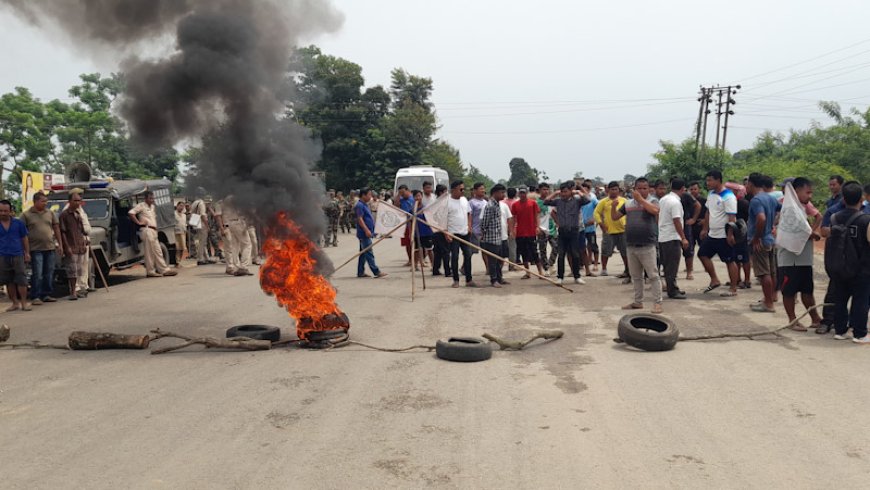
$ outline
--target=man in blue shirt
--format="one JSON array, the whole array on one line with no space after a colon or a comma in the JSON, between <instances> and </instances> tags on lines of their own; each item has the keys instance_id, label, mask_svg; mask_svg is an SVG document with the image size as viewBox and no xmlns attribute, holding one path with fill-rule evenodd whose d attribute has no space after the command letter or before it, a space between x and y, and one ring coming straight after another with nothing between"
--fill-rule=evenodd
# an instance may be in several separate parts
<instances>
[{"instance_id":1,"label":"man in blue shirt","mask_svg":"<svg viewBox=\"0 0 870 490\"><path fill-rule=\"evenodd\" d=\"M27 300L27 279L25 269L25 263L30 263L30 253L27 226L20 220L12 216L12 207L9 200L0 200L0 283L4 284L12 304L6 311L13 311L21 309L25 311L31 311L32 307Z\"/></svg>"},{"instance_id":2,"label":"man in blue shirt","mask_svg":"<svg viewBox=\"0 0 870 490\"><path fill-rule=\"evenodd\" d=\"M412 194L407 185L402 184L398 188L398 192L397 196L398 202L398 206L404 211L410 214L413 214L414 200ZM404 266L411 266L411 250L410 227L406 227L404 236L401 238L400 243L406 250L408 261Z\"/></svg>"},{"instance_id":3,"label":"man in blue shirt","mask_svg":"<svg viewBox=\"0 0 870 490\"><path fill-rule=\"evenodd\" d=\"M354 207L354 211L357 221L357 237L360 242L360 249L361 251L371 246L375 225L374 220L368 205L372 198L372 190L364 187L360 192L360 199ZM388 274L381 272L376 264L374 255L371 249L359 256L357 277L372 277L365 273L365 263L367 262L375 278L385 277Z\"/></svg>"},{"instance_id":4,"label":"man in blue shirt","mask_svg":"<svg viewBox=\"0 0 870 490\"><path fill-rule=\"evenodd\" d=\"M587 245L584 250L586 256L585 263L587 271L587 276L595 277L589 270L589 265L592 264L592 272L598 272L599 256L599 248L597 243L596 228L594 213L596 207L599 201L592 190L592 185L586 182L581 185L587 190L590 201L581 208L581 213L584 227L585 240Z\"/></svg>"},{"instance_id":5,"label":"man in blue shirt","mask_svg":"<svg viewBox=\"0 0 870 490\"><path fill-rule=\"evenodd\" d=\"M842 203L842 188L844 181L843 176L839 175L832 175L829 179L828 185L831 193L831 197L826 202L826 208L830 208L836 203Z\"/></svg>"},{"instance_id":6,"label":"man in blue shirt","mask_svg":"<svg viewBox=\"0 0 870 490\"><path fill-rule=\"evenodd\" d=\"M750 196L749 214L747 222L747 238L751 248L752 266L755 272L755 276L760 279L763 293L763 302L750 305L751 311L762 312L775 312L774 303L776 293L774 280L775 266L773 226L778 209L780 205L774 197L764 191L764 176L754 172L749 177L746 187L747 195Z\"/></svg>"}]
</instances>

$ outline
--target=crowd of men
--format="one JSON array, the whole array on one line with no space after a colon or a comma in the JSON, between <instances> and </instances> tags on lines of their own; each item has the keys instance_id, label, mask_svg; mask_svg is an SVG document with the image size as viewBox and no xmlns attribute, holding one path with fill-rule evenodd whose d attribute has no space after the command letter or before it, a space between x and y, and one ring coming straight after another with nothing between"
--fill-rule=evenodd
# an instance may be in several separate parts
<instances>
[{"instance_id":1,"label":"crowd of men","mask_svg":"<svg viewBox=\"0 0 870 490\"><path fill-rule=\"evenodd\" d=\"M48 208L48 196L41 191L34 194L32 206L15 218L11 201L0 199L0 281L12 303L5 311L31 311L33 306L56 302L54 295L56 266L59 259L69 287L68 300L85 299L93 290L93 256L90 252L91 225L82 204L82 189L71 189L65 206L58 214ZM180 267L184 259L196 257L198 266L226 262L226 274L236 276L252 275L249 265L261 263L256 229L249 225L233 206L230 197L220 202L212 203L202 197L191 202L181 201L176 203L175 218L176 267ZM145 192L142 201L129 210L128 217L138 228L138 238L143 248L143 260L146 277L160 277L177 275L164 256L158 238L157 212L153 193ZM192 253L185 257L188 247Z\"/></svg>"},{"instance_id":2,"label":"crowd of men","mask_svg":"<svg viewBox=\"0 0 870 490\"><path fill-rule=\"evenodd\" d=\"M449 191L447 230L431 229L421 212L415 234L417 256L411 257L409 226L401 242L409 257L406 266L430 265L432 275L452 278L452 287L481 287L472 277L472 256L480 251L491 287L500 288L510 283L503 276L504 264L491 256L504 258L526 271L521 279L554 274L559 284L566 282L566 260L574 284L585 284L581 271L588 277L609 276L610 258L618 251L625 268L615 276L634 286L632 300L622 309L640 311L648 300L652 313L663 313L663 299L684 300L688 297L678 284L680 264L685 263L685 280L694 281L694 258L696 253L710 281L702 292L732 299L753 286L752 272L761 287L761 299L748 305L751 312L775 314L779 296L792 330L806 332L808 328L796 320L797 297L810 310L811 328L820 335L835 330L834 339L843 340L850 328L855 343L870 343L867 333L868 304L870 300L870 213L870 188L833 175L829 182L830 195L824 216L812 205L813 183L804 177L786 179L776 188L773 178L754 172L742 184L725 182L720 171L708 171L703 183L674 178L667 182L638 178L631 189L622 189L619 182L611 182L603 189L595 189L591 181L561 183L556 191L547 182L531 187L507 188L499 183L487 191L482 183L475 184L468 199L463 181L452 182L450 189L424 181L420 190L400 186L393 202L407 212L423 208ZM377 202L371 189L362 189L353 209L361 251L370 247L375 230L372 203ZM814 307L814 243L828 236L825 259L829 282L824 302L835 306L822 308L821 315ZM777 230L782 235L798 221L810 229L808 237L797 250L778 245ZM366 263L376 278L386 275L378 268L372 249L359 257L357 277L366 277ZM800 215L783 213L784 189L793 190ZM713 261L716 257L725 264L728 275L726 282L719 278ZM596 227L601 231L600 247Z\"/></svg>"}]
</instances>

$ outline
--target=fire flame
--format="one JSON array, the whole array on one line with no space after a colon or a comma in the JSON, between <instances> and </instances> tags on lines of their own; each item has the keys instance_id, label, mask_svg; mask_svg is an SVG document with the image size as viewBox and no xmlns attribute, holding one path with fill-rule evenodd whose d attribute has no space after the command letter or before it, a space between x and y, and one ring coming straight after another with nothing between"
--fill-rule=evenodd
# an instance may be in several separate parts
<instances>
[{"instance_id":1,"label":"fire flame","mask_svg":"<svg viewBox=\"0 0 870 490\"><path fill-rule=\"evenodd\" d=\"M313 255L317 247L286 214L282 212L276 215L274 223L266 231L266 237L263 247L266 257L265 263L260 268L260 286L267 294L275 296L279 304L287 309L291 317L296 318L298 338L303 339L307 332L320 329L319 320L330 314L341 315L341 311L335 303L336 291L325 277L315 272L316 260Z\"/></svg>"}]
</instances>

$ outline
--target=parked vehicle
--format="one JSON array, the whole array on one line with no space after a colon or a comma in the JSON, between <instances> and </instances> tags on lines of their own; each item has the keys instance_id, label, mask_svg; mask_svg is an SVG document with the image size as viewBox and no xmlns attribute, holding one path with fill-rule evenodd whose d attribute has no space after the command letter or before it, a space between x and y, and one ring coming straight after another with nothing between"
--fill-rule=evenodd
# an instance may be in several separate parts
<instances>
[{"instance_id":1,"label":"parked vehicle","mask_svg":"<svg viewBox=\"0 0 870 490\"><path fill-rule=\"evenodd\" d=\"M48 206L54 212L59 214L67 204L70 190L76 188L83 189L83 207L89 219L92 229L90 235L91 247L96 258L96 264L106 276L113 269L123 270L144 261L144 249L139 240L137 227L128 216L129 210L144 199L145 191L154 192L157 219L158 237L166 264L175 263L175 236L174 231L175 217L171 194L171 181L163 180L125 180L113 181L95 180L84 182L74 182L52 186Z\"/></svg>"},{"instance_id":2,"label":"parked vehicle","mask_svg":"<svg viewBox=\"0 0 870 490\"><path fill-rule=\"evenodd\" d=\"M442 184L449 188L449 177L447 172L440 168L429 166L420 165L399 169L396 174L393 192L396 193L400 185L407 185L410 190L422 190L422 186L423 182L428 181L433 182L433 187Z\"/></svg>"}]
</instances>

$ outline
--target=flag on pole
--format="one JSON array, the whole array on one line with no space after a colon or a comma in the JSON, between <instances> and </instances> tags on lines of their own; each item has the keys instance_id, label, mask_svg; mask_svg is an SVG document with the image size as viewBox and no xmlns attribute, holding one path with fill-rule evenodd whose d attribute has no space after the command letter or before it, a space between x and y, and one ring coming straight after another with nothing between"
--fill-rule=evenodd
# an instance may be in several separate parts
<instances>
[{"instance_id":1,"label":"flag on pole","mask_svg":"<svg viewBox=\"0 0 870 490\"><path fill-rule=\"evenodd\" d=\"M448 225L448 203L449 195L445 193L433 202L424 208L423 208L422 213L425 217L426 223L442 230L446 230Z\"/></svg>"},{"instance_id":2,"label":"flag on pole","mask_svg":"<svg viewBox=\"0 0 870 490\"><path fill-rule=\"evenodd\" d=\"M403 225L392 233L393 236L404 236L406 224L410 216L400 209L385 201L379 201L378 207L374 233L380 235L384 235L391 232L396 226Z\"/></svg>"},{"instance_id":3,"label":"flag on pole","mask_svg":"<svg viewBox=\"0 0 870 490\"><path fill-rule=\"evenodd\" d=\"M805 207L799 200L795 191L791 183L785 185L784 194L784 198L779 222L777 228L776 245L797 254L801 253L805 247L812 233L812 229L808 222Z\"/></svg>"}]
</instances>

